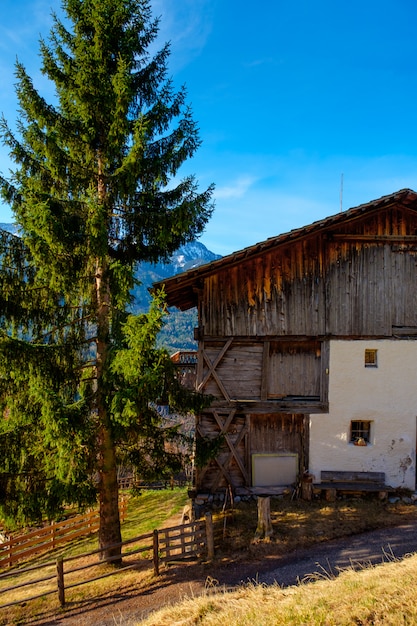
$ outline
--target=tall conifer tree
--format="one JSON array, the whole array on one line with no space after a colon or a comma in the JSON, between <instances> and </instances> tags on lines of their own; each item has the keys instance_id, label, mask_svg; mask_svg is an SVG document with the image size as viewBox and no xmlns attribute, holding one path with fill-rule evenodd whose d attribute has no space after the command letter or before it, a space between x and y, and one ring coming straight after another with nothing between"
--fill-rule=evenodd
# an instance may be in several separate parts
<instances>
[{"instance_id":1,"label":"tall conifer tree","mask_svg":"<svg viewBox=\"0 0 417 626\"><path fill-rule=\"evenodd\" d=\"M65 22L55 15L49 39L40 41L43 74L55 84L56 100L49 104L35 87L21 62L16 65L17 91L20 107L19 128L15 134L3 119L0 132L17 167L10 179L0 178L3 195L12 206L21 236L2 234L0 285L0 403L3 416L0 443L2 449L0 499L6 512L35 517L44 511L53 513L63 501L86 503L94 497L97 484L101 518L99 537L101 548L120 542L117 478L117 446L128 442L140 457L137 433L152 440L156 418L148 403L163 385L174 384L173 401L185 402L171 375L165 374L166 355L156 354L151 344L161 323L161 305L135 321L125 319L136 268L141 261L157 262L201 233L211 213L211 188L199 193L193 176L176 179L181 165L194 154L200 142L184 90L175 91L167 76L168 44L152 56L148 50L158 34L158 20L153 20L149 0L62 0ZM26 491L24 506L19 493Z\"/></svg>"}]
</instances>

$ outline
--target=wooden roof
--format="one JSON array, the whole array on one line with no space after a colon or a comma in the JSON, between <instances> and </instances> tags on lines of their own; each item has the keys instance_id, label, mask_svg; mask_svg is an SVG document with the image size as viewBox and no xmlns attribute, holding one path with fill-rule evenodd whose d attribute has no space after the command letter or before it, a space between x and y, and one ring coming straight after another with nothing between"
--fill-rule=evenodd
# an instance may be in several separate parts
<instances>
[{"instance_id":1,"label":"wooden roof","mask_svg":"<svg viewBox=\"0 0 417 626\"><path fill-rule=\"evenodd\" d=\"M417 211L417 193L410 189L403 189L394 193L336 214L308 225L271 238L196 268L153 284L154 290L164 286L167 300L168 306L174 306L182 310L186 310L197 305L197 293L202 284L205 277L249 259L254 258L273 248L303 239L319 232L325 232L335 228L339 225L362 217L368 213L385 209L391 206L402 206L407 209Z\"/></svg>"}]
</instances>

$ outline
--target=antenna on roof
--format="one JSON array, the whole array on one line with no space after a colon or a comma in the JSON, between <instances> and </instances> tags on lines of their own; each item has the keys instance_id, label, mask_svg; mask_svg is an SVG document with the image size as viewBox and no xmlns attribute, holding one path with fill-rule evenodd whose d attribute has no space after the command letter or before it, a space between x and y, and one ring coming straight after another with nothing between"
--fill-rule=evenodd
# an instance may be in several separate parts
<instances>
[{"instance_id":1,"label":"antenna on roof","mask_svg":"<svg viewBox=\"0 0 417 626\"><path fill-rule=\"evenodd\" d=\"M343 180L344 176L342 172L341 176L340 193L340 212L344 211L343 210Z\"/></svg>"}]
</instances>

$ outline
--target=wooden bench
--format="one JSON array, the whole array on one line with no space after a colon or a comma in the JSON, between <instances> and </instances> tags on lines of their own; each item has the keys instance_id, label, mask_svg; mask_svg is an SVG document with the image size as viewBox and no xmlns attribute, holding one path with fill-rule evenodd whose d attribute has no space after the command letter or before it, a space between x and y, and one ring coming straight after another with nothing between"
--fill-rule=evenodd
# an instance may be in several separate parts
<instances>
[{"instance_id":1,"label":"wooden bench","mask_svg":"<svg viewBox=\"0 0 417 626\"><path fill-rule=\"evenodd\" d=\"M321 471L321 482L314 485L315 489L325 490L326 496L326 500L333 501L336 499L337 492L349 492L353 493L364 492L369 492L378 493L380 499L385 499L389 491L393 491L393 489L385 484L385 472L341 471Z\"/></svg>"}]
</instances>

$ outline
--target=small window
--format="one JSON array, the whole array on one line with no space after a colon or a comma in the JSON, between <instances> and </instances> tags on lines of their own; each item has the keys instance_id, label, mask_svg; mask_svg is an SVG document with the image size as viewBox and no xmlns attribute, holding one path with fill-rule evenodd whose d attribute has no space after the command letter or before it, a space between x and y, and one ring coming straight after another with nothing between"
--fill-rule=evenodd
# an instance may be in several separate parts
<instances>
[{"instance_id":1,"label":"small window","mask_svg":"<svg viewBox=\"0 0 417 626\"><path fill-rule=\"evenodd\" d=\"M351 427L350 442L359 445L366 445L370 442L371 430L371 421L351 421Z\"/></svg>"},{"instance_id":2,"label":"small window","mask_svg":"<svg viewBox=\"0 0 417 626\"><path fill-rule=\"evenodd\" d=\"M377 367L377 350L375 349L365 349L365 367Z\"/></svg>"}]
</instances>

